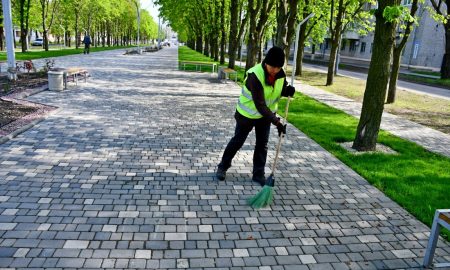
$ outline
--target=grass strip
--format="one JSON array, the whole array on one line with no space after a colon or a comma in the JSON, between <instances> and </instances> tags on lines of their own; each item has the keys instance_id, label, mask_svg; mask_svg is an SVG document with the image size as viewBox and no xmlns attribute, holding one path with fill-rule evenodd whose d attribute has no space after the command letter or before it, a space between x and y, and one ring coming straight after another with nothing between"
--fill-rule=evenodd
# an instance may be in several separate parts
<instances>
[{"instance_id":1,"label":"grass strip","mask_svg":"<svg viewBox=\"0 0 450 270\"><path fill-rule=\"evenodd\" d=\"M397 95L396 102L392 104L385 104L385 111L404 118L440 131L445 133L450 134L450 101L445 99L437 98L422 94L412 93L413 92L397 89ZM366 81L364 80L342 76L335 76L333 85L329 86L325 86L326 78L327 74L308 70L303 70L302 75L298 79L307 84L338 95L346 97L359 102L362 102L366 85Z\"/></svg>"},{"instance_id":2,"label":"grass strip","mask_svg":"<svg viewBox=\"0 0 450 270\"><path fill-rule=\"evenodd\" d=\"M48 51L40 50L31 50L28 52L23 53L21 52L16 52L15 54L16 60L30 60L44 58L56 57L70 55L79 54L83 54L84 47L81 47L78 49L73 48L57 50L59 49L52 49ZM91 47L89 52L96 52L119 49L135 47L136 46L113 46L111 47ZM7 59L6 52L0 52L0 61L6 61Z\"/></svg>"}]
</instances>

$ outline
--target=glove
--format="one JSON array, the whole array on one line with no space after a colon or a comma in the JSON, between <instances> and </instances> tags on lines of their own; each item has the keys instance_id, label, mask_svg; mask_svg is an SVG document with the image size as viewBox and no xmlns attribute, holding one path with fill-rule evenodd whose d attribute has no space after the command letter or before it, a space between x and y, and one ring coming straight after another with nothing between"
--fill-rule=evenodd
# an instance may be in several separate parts
<instances>
[{"instance_id":1,"label":"glove","mask_svg":"<svg viewBox=\"0 0 450 270\"><path fill-rule=\"evenodd\" d=\"M294 87L290 85L289 85L287 86L286 87L286 92L287 96L293 97L295 93L295 87Z\"/></svg>"},{"instance_id":2,"label":"glove","mask_svg":"<svg viewBox=\"0 0 450 270\"><path fill-rule=\"evenodd\" d=\"M287 125L285 124L283 125L280 120L276 125L278 132L279 137L281 137L282 134L286 134L286 129Z\"/></svg>"}]
</instances>

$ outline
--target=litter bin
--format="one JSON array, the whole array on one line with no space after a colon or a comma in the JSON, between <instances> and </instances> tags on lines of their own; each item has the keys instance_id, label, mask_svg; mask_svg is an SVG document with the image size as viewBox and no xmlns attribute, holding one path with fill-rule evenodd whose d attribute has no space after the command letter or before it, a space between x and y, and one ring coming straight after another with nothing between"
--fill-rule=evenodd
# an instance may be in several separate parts
<instances>
[{"instance_id":1,"label":"litter bin","mask_svg":"<svg viewBox=\"0 0 450 270\"><path fill-rule=\"evenodd\" d=\"M49 90L56 91L62 91L64 87L63 86L63 80L64 72L62 71L48 71L48 84Z\"/></svg>"}]
</instances>

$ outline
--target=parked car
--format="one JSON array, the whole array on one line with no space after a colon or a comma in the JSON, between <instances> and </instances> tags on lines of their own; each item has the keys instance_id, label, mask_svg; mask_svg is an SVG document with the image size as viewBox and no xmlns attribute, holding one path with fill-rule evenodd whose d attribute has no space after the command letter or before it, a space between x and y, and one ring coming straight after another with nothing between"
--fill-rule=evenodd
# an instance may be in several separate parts
<instances>
[{"instance_id":1,"label":"parked car","mask_svg":"<svg viewBox=\"0 0 450 270\"><path fill-rule=\"evenodd\" d=\"M42 46L43 44L43 40L42 38L38 38L36 39L32 42L32 46Z\"/></svg>"}]
</instances>

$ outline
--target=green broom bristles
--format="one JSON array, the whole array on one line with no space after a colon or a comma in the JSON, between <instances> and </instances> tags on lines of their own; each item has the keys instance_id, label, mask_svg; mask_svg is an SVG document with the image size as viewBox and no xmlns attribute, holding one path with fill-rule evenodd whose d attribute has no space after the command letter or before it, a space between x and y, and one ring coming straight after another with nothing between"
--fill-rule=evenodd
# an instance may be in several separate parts
<instances>
[{"instance_id":1,"label":"green broom bristles","mask_svg":"<svg viewBox=\"0 0 450 270\"><path fill-rule=\"evenodd\" d=\"M273 200L273 187L271 186L265 185L260 192L257 193L254 197L250 198L247 200L248 204L254 208L258 209L259 208L265 207L271 204Z\"/></svg>"}]
</instances>

